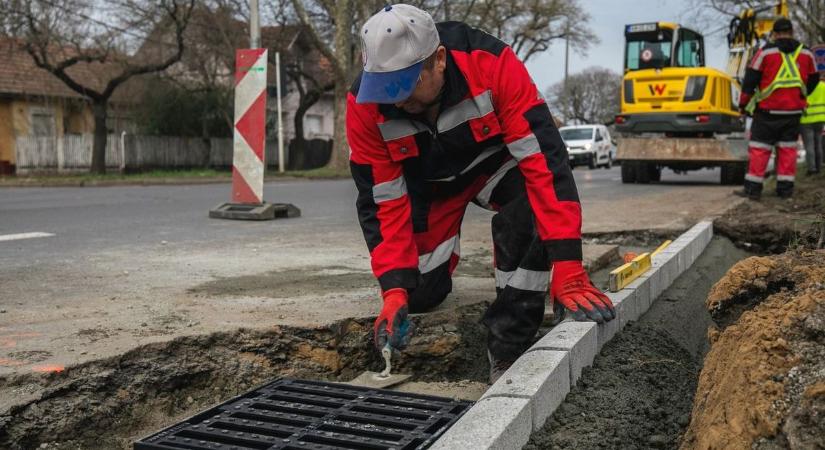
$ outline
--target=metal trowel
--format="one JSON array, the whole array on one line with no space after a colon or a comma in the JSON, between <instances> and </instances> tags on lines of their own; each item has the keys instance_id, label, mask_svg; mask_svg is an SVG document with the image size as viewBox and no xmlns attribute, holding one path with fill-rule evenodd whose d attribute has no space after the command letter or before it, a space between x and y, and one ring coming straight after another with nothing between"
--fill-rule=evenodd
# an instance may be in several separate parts
<instances>
[{"instance_id":1,"label":"metal trowel","mask_svg":"<svg viewBox=\"0 0 825 450\"><path fill-rule=\"evenodd\" d=\"M391 361L392 351L391 346L387 345L382 349L381 353L385 363L385 369L381 372L366 371L347 383L353 385L379 389L387 388L403 382L410 378L411 374L391 374Z\"/></svg>"}]
</instances>

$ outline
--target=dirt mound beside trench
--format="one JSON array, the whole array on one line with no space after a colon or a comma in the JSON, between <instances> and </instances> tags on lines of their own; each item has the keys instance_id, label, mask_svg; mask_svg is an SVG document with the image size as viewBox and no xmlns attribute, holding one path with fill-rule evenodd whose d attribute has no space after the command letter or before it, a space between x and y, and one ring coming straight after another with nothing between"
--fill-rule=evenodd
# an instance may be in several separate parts
<instances>
[{"instance_id":1,"label":"dirt mound beside trench","mask_svg":"<svg viewBox=\"0 0 825 450\"><path fill-rule=\"evenodd\" d=\"M739 262L712 288L706 304L717 326L708 331L712 344L700 376L690 424L681 449L732 449L825 448L825 251L796 251L769 257L752 257Z\"/></svg>"},{"instance_id":2,"label":"dirt mound beside trench","mask_svg":"<svg viewBox=\"0 0 825 450\"><path fill-rule=\"evenodd\" d=\"M746 201L730 210L714 222L714 228L716 232L729 238L740 247L755 253L766 254L781 254L791 247L800 247L815 248L825 233L823 222L825 218L825 174L816 176L803 176L798 178L796 184L796 192L792 198L787 200L780 199L772 193L772 186L765 186L765 192L760 202Z\"/></svg>"}]
</instances>

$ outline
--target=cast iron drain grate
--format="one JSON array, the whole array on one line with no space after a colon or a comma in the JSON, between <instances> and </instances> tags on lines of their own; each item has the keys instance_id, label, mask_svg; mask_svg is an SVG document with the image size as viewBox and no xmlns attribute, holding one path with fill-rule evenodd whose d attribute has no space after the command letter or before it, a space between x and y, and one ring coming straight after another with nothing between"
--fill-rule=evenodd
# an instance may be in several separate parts
<instances>
[{"instance_id":1,"label":"cast iron drain grate","mask_svg":"<svg viewBox=\"0 0 825 450\"><path fill-rule=\"evenodd\" d=\"M179 449L235 449L328 450L332 449L399 450L425 449L471 406L472 402L453 399L352 386L346 384L288 379L279 379L134 443L134 450Z\"/></svg>"}]
</instances>

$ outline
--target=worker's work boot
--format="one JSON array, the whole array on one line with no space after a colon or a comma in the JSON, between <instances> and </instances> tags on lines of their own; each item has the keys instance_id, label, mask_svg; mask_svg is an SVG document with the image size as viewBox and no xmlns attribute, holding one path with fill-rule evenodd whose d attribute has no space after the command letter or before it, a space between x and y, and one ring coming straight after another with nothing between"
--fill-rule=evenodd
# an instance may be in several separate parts
<instances>
[{"instance_id":1,"label":"worker's work boot","mask_svg":"<svg viewBox=\"0 0 825 450\"><path fill-rule=\"evenodd\" d=\"M792 197L794 188L794 182L790 181L778 181L777 183L776 190L777 196L782 199L788 199Z\"/></svg>"},{"instance_id":2,"label":"worker's work boot","mask_svg":"<svg viewBox=\"0 0 825 450\"><path fill-rule=\"evenodd\" d=\"M489 382L492 386L510 367L514 362L514 360L499 360L493 357L489 350L488 350L487 354L490 365Z\"/></svg>"},{"instance_id":3,"label":"worker's work boot","mask_svg":"<svg viewBox=\"0 0 825 450\"><path fill-rule=\"evenodd\" d=\"M754 201L759 201L761 197L762 189L762 184L747 180L745 180L744 185L742 190L738 190L733 192L736 196L744 197Z\"/></svg>"}]
</instances>

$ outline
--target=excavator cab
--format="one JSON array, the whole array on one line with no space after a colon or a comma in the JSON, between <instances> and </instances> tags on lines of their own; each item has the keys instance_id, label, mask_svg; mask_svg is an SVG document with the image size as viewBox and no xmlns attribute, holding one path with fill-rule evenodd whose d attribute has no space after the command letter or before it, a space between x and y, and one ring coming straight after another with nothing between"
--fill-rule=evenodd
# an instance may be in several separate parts
<instances>
[{"instance_id":1,"label":"excavator cab","mask_svg":"<svg viewBox=\"0 0 825 450\"><path fill-rule=\"evenodd\" d=\"M739 131L741 127L735 103L738 99L738 85L732 82L731 77L717 70L705 67L704 37L699 33L669 21L626 25L625 32L624 78L622 88L621 114L616 118L617 131L631 133L661 132L677 136L709 135Z\"/></svg>"},{"instance_id":2,"label":"excavator cab","mask_svg":"<svg viewBox=\"0 0 825 450\"><path fill-rule=\"evenodd\" d=\"M699 34L686 28L682 28L675 24L663 22L655 23L628 25L625 32L626 38L624 72L647 69L662 69L666 67L704 67L704 44L703 37Z\"/></svg>"}]
</instances>

